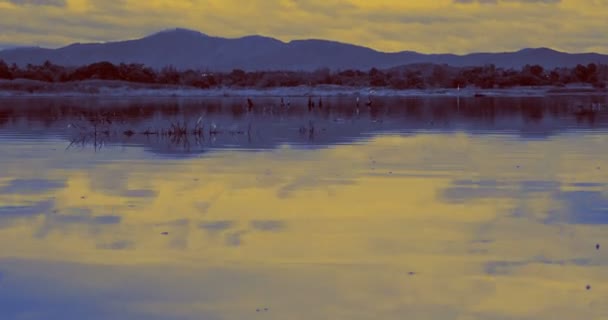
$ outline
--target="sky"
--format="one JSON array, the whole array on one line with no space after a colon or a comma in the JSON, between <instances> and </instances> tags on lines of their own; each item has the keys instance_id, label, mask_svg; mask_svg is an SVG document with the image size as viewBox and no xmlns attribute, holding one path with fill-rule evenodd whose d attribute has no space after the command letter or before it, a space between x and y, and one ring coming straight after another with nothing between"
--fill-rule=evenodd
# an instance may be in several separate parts
<instances>
[{"instance_id":1,"label":"sky","mask_svg":"<svg viewBox=\"0 0 608 320\"><path fill-rule=\"evenodd\" d=\"M192 29L211 35L231 38L255 34L273 37L284 41L313 38L333 40L361 45L388 52L410 50L425 53L458 53L511 51L529 47L546 47L569 52L591 52L608 53L608 0L388 0L382 1L354 0L147 0L0 0L0 48L34 45L55 48L77 42L99 42L140 38L155 32L176 27Z\"/></svg>"}]
</instances>

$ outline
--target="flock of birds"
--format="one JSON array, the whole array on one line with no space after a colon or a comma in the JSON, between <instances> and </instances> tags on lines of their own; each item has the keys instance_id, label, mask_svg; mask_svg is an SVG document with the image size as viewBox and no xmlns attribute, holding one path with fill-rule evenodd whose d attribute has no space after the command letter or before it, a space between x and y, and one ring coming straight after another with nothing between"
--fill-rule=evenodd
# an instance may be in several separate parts
<instances>
[{"instance_id":1,"label":"flock of birds","mask_svg":"<svg viewBox=\"0 0 608 320\"><path fill-rule=\"evenodd\" d=\"M582 112L595 112L603 110L608 109L608 105L605 105L601 103L592 103L588 105L580 104L576 104L575 112L581 113ZM316 107L322 110L323 106L323 101L320 96L316 104L312 96L308 96L308 101L307 105L310 112ZM279 106L282 108L288 108L292 105L288 98L287 100L281 96ZM373 90L368 93L367 99L363 104L368 107L372 107L373 104L372 99ZM255 105L251 98L247 98L248 108L249 112L253 111ZM355 99L355 104L358 113L360 106L362 102L358 94ZM475 97L486 96L479 94L478 96L476 93Z\"/></svg>"},{"instance_id":2,"label":"flock of birds","mask_svg":"<svg viewBox=\"0 0 608 320\"><path fill-rule=\"evenodd\" d=\"M315 108L315 106L322 110L323 107L323 101L320 96L316 104L312 96L309 96L307 105L310 112ZM279 104L281 108L288 108L292 105L288 98L286 101L282 96L280 99L280 104ZM249 112L253 111L255 105L252 99L247 97L248 110ZM367 101L364 102L367 107L372 107L373 103L372 104L371 93L367 96ZM359 111L359 107L361 102L359 96L357 96L355 101L357 113Z\"/></svg>"}]
</instances>

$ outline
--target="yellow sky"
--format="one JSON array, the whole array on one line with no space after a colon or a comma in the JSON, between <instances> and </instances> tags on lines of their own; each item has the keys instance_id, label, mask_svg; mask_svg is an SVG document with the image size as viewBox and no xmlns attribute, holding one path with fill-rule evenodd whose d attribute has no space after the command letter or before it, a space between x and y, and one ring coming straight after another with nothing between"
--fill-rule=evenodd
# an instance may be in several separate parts
<instances>
[{"instance_id":1,"label":"yellow sky","mask_svg":"<svg viewBox=\"0 0 608 320\"><path fill-rule=\"evenodd\" d=\"M103 41L136 38L164 29L176 27L191 28L214 36L233 37L254 34L261 34L285 40L308 38L322 38L364 45L383 51L411 50L429 53L447 52L462 53L481 51L500 51L543 46L571 52L594 51L608 53L608 22L608 0L394 0L390 1L346 0L256 0L252 1L232 0L110 0L104 1L82 0L0 0L0 45L38 45L55 47L73 42Z\"/></svg>"}]
</instances>

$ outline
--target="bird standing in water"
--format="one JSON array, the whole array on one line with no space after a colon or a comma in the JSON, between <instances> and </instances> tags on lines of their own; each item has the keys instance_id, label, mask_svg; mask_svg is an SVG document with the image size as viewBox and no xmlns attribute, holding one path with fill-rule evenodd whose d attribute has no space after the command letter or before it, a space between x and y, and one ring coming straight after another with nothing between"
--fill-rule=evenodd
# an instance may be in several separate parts
<instances>
[{"instance_id":1,"label":"bird standing in water","mask_svg":"<svg viewBox=\"0 0 608 320\"><path fill-rule=\"evenodd\" d=\"M368 101L366 102L366 106L370 107L371 109L372 103L371 95L376 92L374 90L370 90L368 93Z\"/></svg>"},{"instance_id":2,"label":"bird standing in water","mask_svg":"<svg viewBox=\"0 0 608 320\"><path fill-rule=\"evenodd\" d=\"M252 110L254 106L253 102L252 102L251 98L248 98L247 100L248 106L248 110L251 111L252 111Z\"/></svg>"}]
</instances>

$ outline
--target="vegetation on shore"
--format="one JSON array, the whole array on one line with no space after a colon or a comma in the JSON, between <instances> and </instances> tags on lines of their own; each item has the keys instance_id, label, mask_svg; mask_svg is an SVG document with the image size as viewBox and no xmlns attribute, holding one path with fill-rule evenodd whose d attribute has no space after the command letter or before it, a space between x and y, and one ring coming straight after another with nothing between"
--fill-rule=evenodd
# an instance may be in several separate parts
<instances>
[{"instance_id":1,"label":"vegetation on shore","mask_svg":"<svg viewBox=\"0 0 608 320\"><path fill-rule=\"evenodd\" d=\"M241 88L267 88L326 85L336 85L354 87L368 86L372 87L398 89L418 89L475 87L484 89L529 86L562 86L573 83L583 83L590 84L597 88L606 88L608 81L608 65L600 64L577 65L573 68L558 68L546 71L541 65L527 65L518 70L498 68L493 65L488 65L473 67L452 67L447 65L421 64L408 65L384 70L373 68L367 71L355 70L332 70L325 68L310 72L302 71L246 71L239 69L224 73L201 70L179 70L170 66L156 70L141 64L113 64L109 62L101 62L79 67L68 67L56 65L48 61L41 65L29 65L22 67L15 64L9 65L0 59L0 79L26 79L54 83L61 83L88 80L115 80L146 84L179 85L205 89L222 87Z\"/></svg>"}]
</instances>

